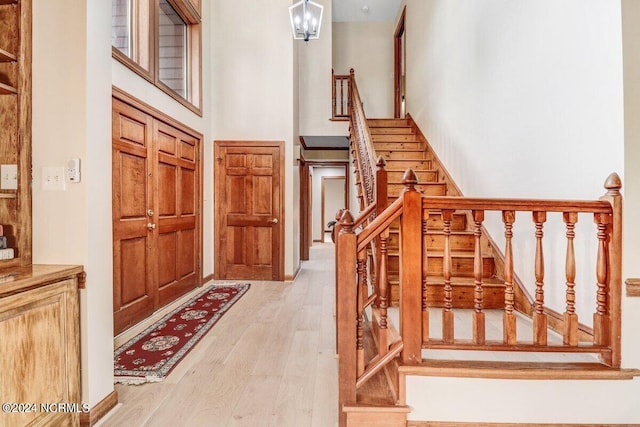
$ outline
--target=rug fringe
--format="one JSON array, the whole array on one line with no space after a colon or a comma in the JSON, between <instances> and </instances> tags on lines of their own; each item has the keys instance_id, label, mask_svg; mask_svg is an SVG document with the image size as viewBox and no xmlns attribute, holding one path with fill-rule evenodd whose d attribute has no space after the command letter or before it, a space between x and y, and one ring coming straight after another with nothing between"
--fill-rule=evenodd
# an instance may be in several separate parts
<instances>
[{"instance_id":1,"label":"rug fringe","mask_svg":"<svg viewBox=\"0 0 640 427\"><path fill-rule=\"evenodd\" d=\"M153 383L162 382L165 378L155 376L139 377L128 377L114 376L114 384L118 384L118 383L126 385L140 385L146 383Z\"/></svg>"}]
</instances>

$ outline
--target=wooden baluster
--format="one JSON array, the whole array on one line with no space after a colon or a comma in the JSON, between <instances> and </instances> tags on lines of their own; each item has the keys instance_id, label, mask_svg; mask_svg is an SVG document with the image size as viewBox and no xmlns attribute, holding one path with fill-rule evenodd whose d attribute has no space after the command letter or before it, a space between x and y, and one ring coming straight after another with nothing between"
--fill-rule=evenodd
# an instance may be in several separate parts
<instances>
[{"instance_id":1,"label":"wooden baluster","mask_svg":"<svg viewBox=\"0 0 640 427\"><path fill-rule=\"evenodd\" d=\"M353 229L354 220L351 214L347 209L341 219L341 228L337 243L339 257L337 268L337 328L340 332L338 336L339 400L339 407L356 403L356 383L357 375L356 340L357 332L356 328L357 308L357 272L356 268L357 260L356 250L357 246L357 237ZM346 425L346 415L341 415L341 425Z\"/></svg>"},{"instance_id":2,"label":"wooden baluster","mask_svg":"<svg viewBox=\"0 0 640 427\"><path fill-rule=\"evenodd\" d=\"M376 164L376 194L375 198L376 206L376 216L382 214L386 208L388 200L387 196L388 186L388 175L385 168L386 162L382 156L379 156ZM381 262L380 253L380 240L379 237L376 241L377 248L376 259L377 265L379 266ZM379 296L379 286L376 281L376 291ZM377 303L379 306L379 297ZM377 277L383 277L378 275Z\"/></svg>"},{"instance_id":3,"label":"wooden baluster","mask_svg":"<svg viewBox=\"0 0 640 427\"><path fill-rule=\"evenodd\" d=\"M474 235L475 239L474 248L474 302L473 325L473 343L482 345L485 344L486 337L485 328L485 314L483 311L484 300L483 302L483 285L482 281L483 275L483 267L481 241L482 231L482 223L484 220L484 210L473 210L472 214L474 222Z\"/></svg>"},{"instance_id":4,"label":"wooden baluster","mask_svg":"<svg viewBox=\"0 0 640 427\"><path fill-rule=\"evenodd\" d=\"M516 344L517 337L516 334L516 318L514 312L514 305L513 264L512 241L513 234L512 229L515 218L515 211L502 211L502 217L505 227L505 238L506 242L505 249L504 278L505 276L505 309L503 317L503 341L507 344Z\"/></svg>"},{"instance_id":5,"label":"wooden baluster","mask_svg":"<svg viewBox=\"0 0 640 427\"><path fill-rule=\"evenodd\" d=\"M400 252L401 262L400 273L400 331L403 341L402 362L406 364L419 364L422 360L422 325L420 313L421 309L422 267L422 240L421 236L422 206L421 194L416 191L417 178L414 172L409 168L403 178L404 189L401 195L403 199L403 209L400 226L401 245Z\"/></svg>"},{"instance_id":6,"label":"wooden baluster","mask_svg":"<svg viewBox=\"0 0 640 427\"><path fill-rule=\"evenodd\" d=\"M609 344L609 326L609 313L607 308L608 278L608 227L611 220L611 216L607 214L597 213L594 216L594 221L597 226L598 249L596 265L597 290L596 305L596 312L594 315L594 344L605 346Z\"/></svg>"},{"instance_id":7,"label":"wooden baluster","mask_svg":"<svg viewBox=\"0 0 640 427\"><path fill-rule=\"evenodd\" d=\"M357 273L358 277L357 298L357 318L356 341L357 363L357 377L361 376L364 372L365 368L365 360L363 334L363 324L364 306L367 296L367 279L366 264L366 250L362 250L357 255Z\"/></svg>"},{"instance_id":8,"label":"wooden baluster","mask_svg":"<svg viewBox=\"0 0 640 427\"><path fill-rule=\"evenodd\" d=\"M427 248L428 244L428 227L429 209L423 206L422 219L423 254L422 263L422 331L422 339L423 343L427 343L429 340L429 315L427 295L428 289L427 277L428 275L428 252Z\"/></svg>"},{"instance_id":9,"label":"wooden baluster","mask_svg":"<svg viewBox=\"0 0 640 427\"><path fill-rule=\"evenodd\" d=\"M332 117L335 118L336 116L337 111L336 104L336 82L334 69L332 69Z\"/></svg>"},{"instance_id":10,"label":"wooden baluster","mask_svg":"<svg viewBox=\"0 0 640 427\"><path fill-rule=\"evenodd\" d=\"M344 113L344 80L342 79L340 79L340 99L341 113L340 113L343 117Z\"/></svg>"},{"instance_id":11,"label":"wooden baluster","mask_svg":"<svg viewBox=\"0 0 640 427\"><path fill-rule=\"evenodd\" d=\"M566 225L567 230L566 234L567 242L566 259L565 264L566 286L566 309L564 316L563 342L565 345L578 346L578 317L575 311L575 284L576 270L574 244L575 233L574 229L578 219L578 214L575 212L564 212L563 219Z\"/></svg>"},{"instance_id":12,"label":"wooden baluster","mask_svg":"<svg viewBox=\"0 0 640 427\"><path fill-rule=\"evenodd\" d=\"M381 233L380 240L381 262L379 277L379 304L380 322L379 326L380 330L379 340L379 351L381 355L387 354L388 346L387 311L388 307L388 252L387 245L389 233L388 229L387 229Z\"/></svg>"},{"instance_id":13,"label":"wooden baluster","mask_svg":"<svg viewBox=\"0 0 640 427\"><path fill-rule=\"evenodd\" d=\"M444 224L444 250L443 265L444 287L444 302L442 314L442 318L443 322L442 326L443 330L442 336L445 343L453 343L454 339L454 320L452 308L453 308L453 299L451 281L452 259L450 239L451 233L451 224L453 217L453 210L446 209L442 211L442 217Z\"/></svg>"},{"instance_id":14,"label":"wooden baluster","mask_svg":"<svg viewBox=\"0 0 640 427\"><path fill-rule=\"evenodd\" d=\"M538 345L547 345L547 316L544 312L544 258L542 241L543 237L543 225L547 218L546 211L534 211L532 214L536 229L535 233L536 239L535 266L536 289L535 296L533 322L533 330L534 343Z\"/></svg>"}]
</instances>

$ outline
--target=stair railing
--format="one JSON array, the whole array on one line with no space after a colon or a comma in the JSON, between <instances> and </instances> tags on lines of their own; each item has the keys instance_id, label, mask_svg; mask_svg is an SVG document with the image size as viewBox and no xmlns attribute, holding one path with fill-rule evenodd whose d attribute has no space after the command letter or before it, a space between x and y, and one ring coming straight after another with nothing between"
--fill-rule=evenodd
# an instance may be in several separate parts
<instances>
[{"instance_id":1,"label":"stair railing","mask_svg":"<svg viewBox=\"0 0 640 427\"><path fill-rule=\"evenodd\" d=\"M360 231L355 228L356 221L348 210L340 218L340 228L336 243L337 303L339 370L339 408L356 403L356 390L399 355L404 364L422 364L422 348L540 352L597 353L605 364L613 368L620 368L622 208L621 183L618 175L612 174L605 183L606 195L595 201L500 199L422 196L416 189L417 180L414 171L408 170L403 180L404 188L398 199L381 212ZM400 314L399 337L389 340L387 321L382 305L378 306L379 326L372 328L378 343L378 353L367 361L364 354L362 312L368 296L363 289L363 262L367 248L377 239L383 239L394 220L400 223ZM454 211L471 211L475 226L475 246L473 268L474 289L473 336L471 340L457 338L455 333L452 276L451 224ZM505 237L503 339L492 341L486 339L485 311L483 305L483 283L481 237L485 212L500 212L503 221ZM529 339L516 335L517 320L514 304L513 224L523 213L529 214L535 227L535 307L533 333ZM546 289L553 285L544 281L543 228L548 214L561 215L566 226L565 236L567 243L564 265L566 280L564 292L566 308L561 318L562 343L548 342L548 313L544 300ZM576 306L576 258L574 249L575 227L579 215L593 215L596 229L597 255L595 267L597 290L593 298L593 327L590 335L579 322ZM429 212L436 212L443 218L444 254L441 270L444 281L444 306L442 310L442 338L429 337L430 298L427 294L428 255L424 243ZM383 284L387 282L384 264L378 269L379 281ZM585 341L584 334L592 337Z\"/></svg>"},{"instance_id":2,"label":"stair railing","mask_svg":"<svg viewBox=\"0 0 640 427\"><path fill-rule=\"evenodd\" d=\"M332 120L340 120L347 121L350 117L350 82L351 78L350 75L336 75L332 68Z\"/></svg>"},{"instance_id":3,"label":"stair railing","mask_svg":"<svg viewBox=\"0 0 640 427\"><path fill-rule=\"evenodd\" d=\"M420 234L430 212L441 215L443 226L441 231L444 236L444 254L441 267L444 284L444 302L442 310L442 337L430 337L428 323L430 306L426 290L426 280L421 290L402 282L402 304L411 303L415 300L422 299L422 325L411 322L411 327L423 330L420 341L409 343L404 333L405 348L454 349L469 349L473 350L581 353L594 353L599 355L603 363L614 368L620 367L620 314L622 279L621 265L622 231L622 211L621 180L616 174L611 174L605 183L606 194L598 200L590 201L562 200L542 200L421 197L421 218L400 231L406 240L406 234ZM456 338L454 324L454 290L452 284L451 224L454 211L471 211L474 222L475 247L472 275L475 283L472 322L472 340ZM486 212L497 212L501 217L504 229L504 271L497 274L504 279L503 340L490 340L485 337L485 310L483 304L483 262L480 244L484 218ZM532 268L535 278L535 289L532 337L517 336L517 317L515 307L515 281L513 248L515 239L513 228L516 218L526 218L530 217L535 230L532 236L535 253ZM557 283L545 282L545 263L550 262L543 254L544 225L553 214L565 224L566 249L564 256L564 313L557 315L545 305L545 295L557 289ZM591 216L595 224L591 241L597 249L595 266L578 265L574 245L575 227L579 217ZM596 292L591 300L595 309L591 328L579 322L576 292L586 293L585 283L576 283L577 267L591 269L595 272ZM548 330L552 321L560 324L557 328L562 336L562 342L550 342ZM414 251L400 255L412 257L412 261L401 260L403 267L427 260L429 255L420 256ZM409 322L413 313L400 321ZM405 197L414 190L409 188L404 193ZM439 273L431 270L432 275Z\"/></svg>"}]
</instances>

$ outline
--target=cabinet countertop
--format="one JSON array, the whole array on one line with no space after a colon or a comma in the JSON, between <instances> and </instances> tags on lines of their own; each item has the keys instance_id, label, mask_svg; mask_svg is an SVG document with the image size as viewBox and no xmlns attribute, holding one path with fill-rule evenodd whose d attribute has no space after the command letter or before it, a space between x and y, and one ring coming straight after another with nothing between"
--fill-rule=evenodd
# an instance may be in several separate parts
<instances>
[{"instance_id":1,"label":"cabinet countertop","mask_svg":"<svg viewBox=\"0 0 640 427\"><path fill-rule=\"evenodd\" d=\"M31 288L39 286L81 273L83 270L83 266L73 265L55 265L36 264L25 267L21 267L0 271L0 298L12 294Z\"/></svg>"}]
</instances>

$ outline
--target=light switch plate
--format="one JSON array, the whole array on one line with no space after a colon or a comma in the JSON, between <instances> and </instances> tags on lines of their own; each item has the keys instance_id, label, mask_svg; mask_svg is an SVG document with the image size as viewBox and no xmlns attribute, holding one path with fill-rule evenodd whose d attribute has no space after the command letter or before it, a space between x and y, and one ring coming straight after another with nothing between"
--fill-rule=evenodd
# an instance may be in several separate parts
<instances>
[{"instance_id":1,"label":"light switch plate","mask_svg":"<svg viewBox=\"0 0 640 427\"><path fill-rule=\"evenodd\" d=\"M17 190L18 186L17 171L17 164L4 164L0 166L0 189L5 190Z\"/></svg>"},{"instance_id":2,"label":"light switch plate","mask_svg":"<svg viewBox=\"0 0 640 427\"><path fill-rule=\"evenodd\" d=\"M46 191L63 191L66 189L65 184L65 167L43 167L42 172L42 189Z\"/></svg>"}]
</instances>

